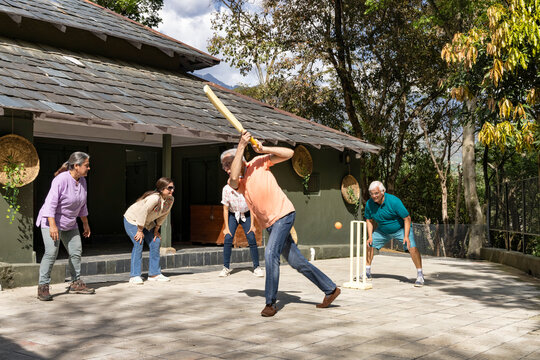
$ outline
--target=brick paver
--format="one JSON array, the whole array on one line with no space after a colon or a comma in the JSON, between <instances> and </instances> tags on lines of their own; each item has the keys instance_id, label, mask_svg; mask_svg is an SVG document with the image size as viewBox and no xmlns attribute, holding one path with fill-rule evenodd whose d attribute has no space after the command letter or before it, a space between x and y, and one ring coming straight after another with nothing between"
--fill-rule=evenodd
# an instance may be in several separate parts
<instances>
[{"instance_id":1,"label":"brick paver","mask_svg":"<svg viewBox=\"0 0 540 360\"><path fill-rule=\"evenodd\" d=\"M254 277L247 267L226 278L218 278L219 267L165 270L172 280L168 283L145 283L142 287L127 284L128 274L87 278L97 289L94 296L65 294L63 285L52 285L53 302L41 302L36 299L36 286L0 291L0 359L332 359L538 359L540 354L540 281L504 266L486 262L425 257L426 285L422 288L413 288L414 266L408 256L380 255L375 258L373 269L373 289L365 291L344 289L332 307L318 310L315 305L323 300L323 294L307 280L287 265L282 265L278 307L280 311L272 318L262 318L260 312L264 306L264 279ZM348 259L334 259L314 262L339 285L348 280Z\"/></svg>"}]
</instances>

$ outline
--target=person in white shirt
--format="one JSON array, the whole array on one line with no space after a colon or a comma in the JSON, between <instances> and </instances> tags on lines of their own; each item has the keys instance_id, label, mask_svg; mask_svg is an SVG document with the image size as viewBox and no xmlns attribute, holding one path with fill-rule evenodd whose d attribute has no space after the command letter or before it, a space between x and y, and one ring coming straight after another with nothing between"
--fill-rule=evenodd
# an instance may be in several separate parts
<instances>
[{"instance_id":1,"label":"person in white shirt","mask_svg":"<svg viewBox=\"0 0 540 360\"><path fill-rule=\"evenodd\" d=\"M229 185L225 185L222 192L223 215L225 227L223 232L225 236L223 252L224 264L223 270L219 273L219 277L225 277L231 275L230 261L234 236L239 225L241 225L246 236L250 250L254 269L253 274L258 277L264 277L264 271L259 265L259 257L257 244L255 236L255 229L254 220L243 195L237 192ZM226 151L222 156L221 159L224 170L231 168L224 163L233 161L234 155L228 155Z\"/></svg>"}]
</instances>

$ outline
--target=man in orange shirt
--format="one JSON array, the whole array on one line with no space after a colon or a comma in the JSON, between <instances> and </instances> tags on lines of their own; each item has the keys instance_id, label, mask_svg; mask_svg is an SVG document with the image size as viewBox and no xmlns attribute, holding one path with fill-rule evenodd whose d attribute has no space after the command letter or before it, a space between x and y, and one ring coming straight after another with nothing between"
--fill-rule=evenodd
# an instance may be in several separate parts
<instances>
[{"instance_id":1,"label":"man in orange shirt","mask_svg":"<svg viewBox=\"0 0 540 360\"><path fill-rule=\"evenodd\" d=\"M289 159L295 154L292 149L281 147L270 147L264 146L259 142L253 148L255 152L265 155L256 157L247 163L242 160L244 151L251 137L250 133L243 131L236 152L228 150L222 154L222 167L229 175L229 185L234 189L243 194L250 210L256 217L262 226L267 229L269 236L265 251L266 280L265 289L266 307L262 310L261 315L267 317L273 316L277 311L276 304L280 270L280 255L283 255L289 264L305 276L324 292L325 296L322 303L317 305L318 308L327 308L341 292L334 282L321 271L310 263L301 253L293 241L290 233L295 217L295 210L293 205L283 192L270 170L271 166Z\"/></svg>"}]
</instances>

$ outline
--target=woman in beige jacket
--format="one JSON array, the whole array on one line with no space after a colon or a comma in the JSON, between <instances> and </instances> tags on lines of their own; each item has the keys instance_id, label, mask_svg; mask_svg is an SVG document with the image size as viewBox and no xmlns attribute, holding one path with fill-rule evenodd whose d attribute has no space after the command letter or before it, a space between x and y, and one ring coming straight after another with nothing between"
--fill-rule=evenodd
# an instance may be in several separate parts
<instances>
[{"instance_id":1,"label":"woman in beige jacket","mask_svg":"<svg viewBox=\"0 0 540 360\"><path fill-rule=\"evenodd\" d=\"M170 178L162 177L156 183L156 189L146 192L133 204L128 208L124 215L124 227L134 246L132 252L131 258L130 283L134 284L143 285L143 280L141 277L143 241L147 243L149 247L149 264L148 281L158 281L163 282L171 280L162 274L160 264L160 244L161 236L159 232L160 226L165 220L171 209L174 199L173 194L175 187L173 182Z\"/></svg>"}]
</instances>

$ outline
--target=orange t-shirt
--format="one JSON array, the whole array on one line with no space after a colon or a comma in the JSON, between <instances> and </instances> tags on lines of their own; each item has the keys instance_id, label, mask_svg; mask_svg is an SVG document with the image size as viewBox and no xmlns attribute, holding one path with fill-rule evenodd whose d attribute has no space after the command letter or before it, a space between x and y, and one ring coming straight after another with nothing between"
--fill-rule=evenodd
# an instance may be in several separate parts
<instances>
[{"instance_id":1,"label":"orange t-shirt","mask_svg":"<svg viewBox=\"0 0 540 360\"><path fill-rule=\"evenodd\" d=\"M243 194L250 209L254 214L259 222L264 228L268 228L276 221L295 210L293 205L279 186L270 169L273 164L270 160L270 155L263 155L256 157L246 165L244 176L239 182L238 192Z\"/></svg>"}]
</instances>

